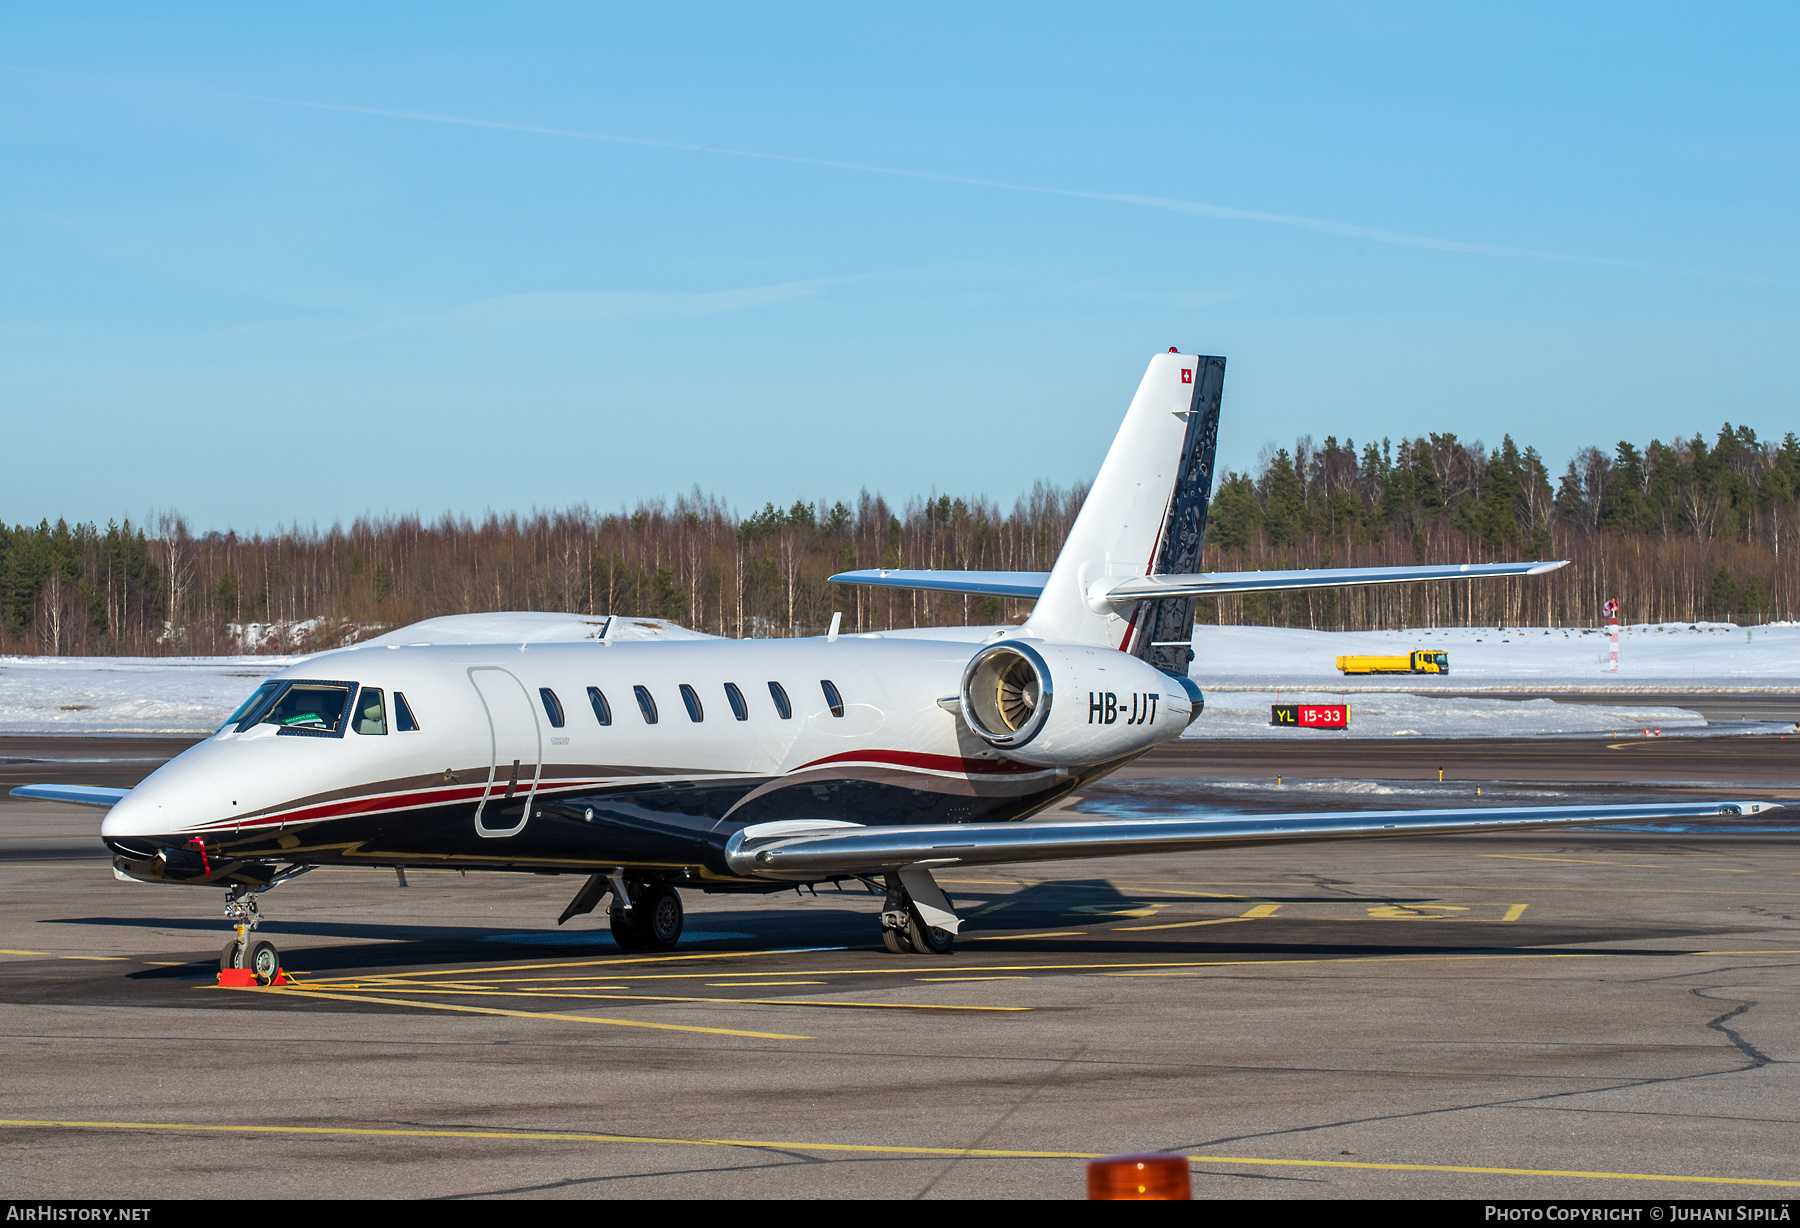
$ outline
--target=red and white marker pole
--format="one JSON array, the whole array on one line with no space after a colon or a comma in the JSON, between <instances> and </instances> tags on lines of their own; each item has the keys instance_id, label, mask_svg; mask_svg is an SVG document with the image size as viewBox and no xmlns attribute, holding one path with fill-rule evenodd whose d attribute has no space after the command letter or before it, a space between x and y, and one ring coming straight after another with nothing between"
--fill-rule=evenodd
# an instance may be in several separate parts
<instances>
[{"instance_id":1,"label":"red and white marker pole","mask_svg":"<svg viewBox=\"0 0 1800 1228\"><path fill-rule=\"evenodd\" d=\"M1619 621L1618 623L1619 603L1614 599L1608 599L1603 606L1603 611L1607 619L1610 642L1610 673L1618 674Z\"/></svg>"}]
</instances>

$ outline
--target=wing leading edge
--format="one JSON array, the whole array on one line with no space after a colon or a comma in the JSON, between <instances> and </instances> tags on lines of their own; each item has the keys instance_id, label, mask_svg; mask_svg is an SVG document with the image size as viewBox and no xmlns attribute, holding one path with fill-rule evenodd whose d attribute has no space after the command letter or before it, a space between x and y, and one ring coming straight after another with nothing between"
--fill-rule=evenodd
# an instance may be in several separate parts
<instances>
[{"instance_id":1,"label":"wing leading edge","mask_svg":"<svg viewBox=\"0 0 1800 1228\"><path fill-rule=\"evenodd\" d=\"M35 784L15 787L9 791L12 796L69 803L112 807L128 793L129 789L73 785Z\"/></svg>"},{"instance_id":2,"label":"wing leading edge","mask_svg":"<svg viewBox=\"0 0 1800 1228\"><path fill-rule=\"evenodd\" d=\"M1119 604L1148 599L1375 584L1442 581L1544 574L1565 566L1567 561L1531 562L1168 574L1155 574L1097 581L1089 597ZM1041 595L1050 573L1024 572L869 569L833 574L829 582L1035 600Z\"/></svg>"},{"instance_id":3,"label":"wing leading edge","mask_svg":"<svg viewBox=\"0 0 1800 1228\"><path fill-rule=\"evenodd\" d=\"M753 829L735 836L727 847L727 859L736 873L801 877L833 872L884 872L908 865L989 864L1183 851L1305 841L1567 827L1634 821L1667 822L1723 816L1760 815L1783 807L1764 801L1720 800L1673 804L1342 812L1241 817L1029 822L1025 823L841 828L757 837Z\"/></svg>"}]
</instances>

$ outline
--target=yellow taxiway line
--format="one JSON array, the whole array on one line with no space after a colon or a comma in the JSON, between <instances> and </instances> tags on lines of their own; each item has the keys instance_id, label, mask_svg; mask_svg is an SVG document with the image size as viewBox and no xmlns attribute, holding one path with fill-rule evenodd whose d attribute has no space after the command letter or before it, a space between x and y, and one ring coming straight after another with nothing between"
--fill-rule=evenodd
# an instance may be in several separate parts
<instances>
[{"instance_id":1,"label":"yellow taxiway line","mask_svg":"<svg viewBox=\"0 0 1800 1228\"><path fill-rule=\"evenodd\" d=\"M633 1144L965 1158L1083 1160L1101 1158L1108 1153L1055 1150L1017 1150L720 1138L692 1138L620 1135L578 1132L396 1128L33 1119L0 1119L0 1127L30 1129L156 1130L201 1133L535 1141ZM1800 1180L1564 1169L1422 1164L1209 1155L1187 1155L1188 1162L1199 1165L1228 1164L1355 1170L1627 1180L1754 1187L1800 1188Z\"/></svg>"},{"instance_id":2,"label":"yellow taxiway line","mask_svg":"<svg viewBox=\"0 0 1800 1228\"><path fill-rule=\"evenodd\" d=\"M756 999L732 997L655 995L643 994L606 994L581 991L535 991L450 988L430 984L415 986L389 985L382 992L485 997L526 997L540 1000L549 996L616 1001L663 1003L688 1003L766 1005L808 1007L934 1010L992 1012L1023 1012L1032 1009L1027 1007L887 1003L856 1001L820 1001L789 999ZM433 1005L428 1003L372 997L363 993L323 992L305 984L279 990L299 997L308 995L346 1000L392 1002L404 1005ZM719 1029L689 1027L680 1030L703 1031L723 1031ZM772 1034L731 1032L727 1034L766 1036ZM634 1023L629 1026L674 1026ZM814 1039L809 1037L779 1037L785 1039ZM600 1022L622 1022L614 1020L594 1020Z\"/></svg>"},{"instance_id":3,"label":"yellow taxiway line","mask_svg":"<svg viewBox=\"0 0 1800 1228\"><path fill-rule=\"evenodd\" d=\"M278 988L253 990L245 989L238 992L271 992L288 996L313 997L354 1002L369 1002L426 1009L509 1017L551 1020L649 1029L736 1036L763 1039L796 1040L811 1040L817 1037L688 1025L681 1025L557 1013L524 1011L446 1003L386 998L359 994L342 994L319 991Z\"/></svg>"}]
</instances>

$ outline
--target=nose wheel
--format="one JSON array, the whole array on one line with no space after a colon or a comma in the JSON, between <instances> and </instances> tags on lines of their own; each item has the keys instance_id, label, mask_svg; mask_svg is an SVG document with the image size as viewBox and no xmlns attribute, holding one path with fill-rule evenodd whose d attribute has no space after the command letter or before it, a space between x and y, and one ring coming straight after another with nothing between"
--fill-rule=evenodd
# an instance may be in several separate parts
<instances>
[{"instance_id":1,"label":"nose wheel","mask_svg":"<svg viewBox=\"0 0 1800 1228\"><path fill-rule=\"evenodd\" d=\"M255 895L240 886L228 890L225 915L235 922L235 934L222 948L219 964L221 971L239 969L250 970L262 985L273 984L281 971L279 953L275 944L265 939L252 938L252 933L262 920Z\"/></svg>"}]
</instances>

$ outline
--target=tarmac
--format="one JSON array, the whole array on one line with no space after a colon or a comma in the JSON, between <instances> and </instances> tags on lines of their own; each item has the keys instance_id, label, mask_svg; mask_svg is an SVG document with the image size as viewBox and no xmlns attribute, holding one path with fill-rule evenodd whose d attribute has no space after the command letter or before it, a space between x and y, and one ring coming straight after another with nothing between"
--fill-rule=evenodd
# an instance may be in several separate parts
<instances>
[{"instance_id":1,"label":"tarmac","mask_svg":"<svg viewBox=\"0 0 1800 1228\"><path fill-rule=\"evenodd\" d=\"M1196 1196L1783 1200L1799 1189L1800 809L1685 828L1356 841L938 873L968 924L953 956L892 956L877 941L878 898L857 892L734 897L687 893L687 937L666 955L620 954L593 917L555 926L575 879L492 874L319 870L265 895L265 926L298 983L290 989L220 990L212 977L226 932L218 893L115 881L97 839L99 810L0 798L0 1029L7 1057L0 1114L12 1198L352 1197L1081 1198L1086 1156L1152 1149L1190 1155ZM1310 744L1182 741L1085 790L1073 808L1095 814L1300 810L1711 795L1800 801L1800 737L1356 741L1325 735ZM0 786L37 780L129 785L188 740L0 737Z\"/></svg>"}]
</instances>

